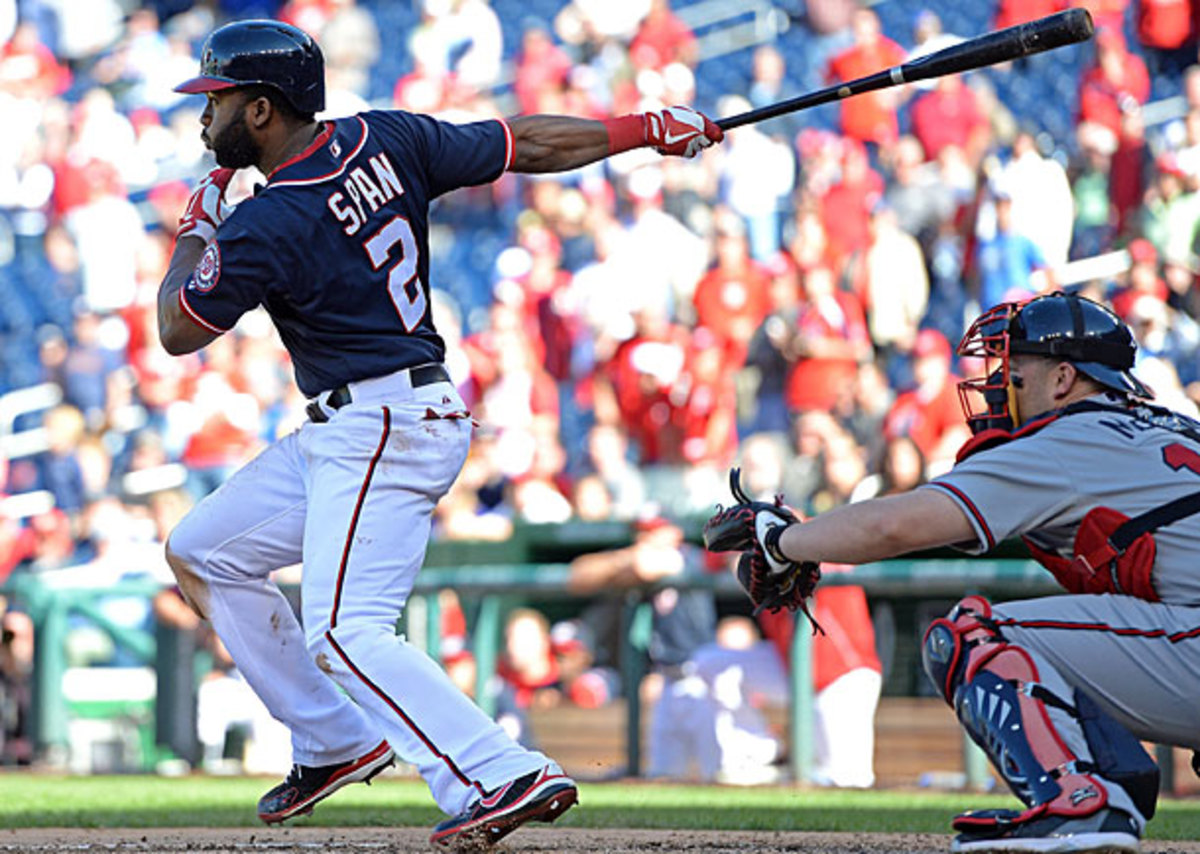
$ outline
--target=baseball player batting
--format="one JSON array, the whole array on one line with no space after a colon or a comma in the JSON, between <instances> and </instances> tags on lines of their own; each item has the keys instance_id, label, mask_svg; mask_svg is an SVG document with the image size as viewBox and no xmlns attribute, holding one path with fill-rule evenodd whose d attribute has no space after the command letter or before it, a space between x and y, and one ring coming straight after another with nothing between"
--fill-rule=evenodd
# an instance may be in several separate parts
<instances>
[{"instance_id":1,"label":"baseball player batting","mask_svg":"<svg viewBox=\"0 0 1200 854\"><path fill-rule=\"evenodd\" d=\"M444 346L431 321L427 207L433 199L456 188L493 181L504 173L565 171L634 147L653 146L662 154L690 156L723 138L721 130L698 112L680 106L601 122L553 115L455 125L401 111L372 111L333 121L314 120L324 106L324 66L319 45L295 27L272 21L239 21L212 32L203 48L200 73L177 91L206 94L201 136L220 166L199 183L181 219L175 249L157 298L161 342L171 354L192 353L232 328L245 311L264 306L292 359L298 386L309 399L309 422L272 445L194 509L169 536L167 557L189 605L212 623L244 677L292 734L294 769L258 803L259 818L271 824L311 810L314 804L348 783L368 780L392 762L394 751L417 767L448 818L435 828L430 841L449 846L491 844L530 820L551 822L578 801L576 786L554 762L517 744L454 687L439 665L394 632L424 557L434 506L456 477L467 455L473 423L443 364ZM302 560L303 629L268 573ZM235 170L252 166L268 178L252 197L231 210L223 194Z\"/></svg>"},{"instance_id":2,"label":"baseball player batting","mask_svg":"<svg viewBox=\"0 0 1200 854\"><path fill-rule=\"evenodd\" d=\"M1131 372L1136 346L1130 331L1109 309L1077 296L1058 293L996 307L978 318L958 346L958 354L983 360L983 376L962 383L964 408L975 431L950 472L909 493L843 506L801 524L771 504L739 500L710 520L706 538L721 545L743 530L739 576L757 604L800 607L793 590L812 586L815 561L862 563L947 544L982 553L1011 535L1023 535L1031 550L1068 592L1064 595L993 605L981 596L967 596L926 631L922 654L926 672L1026 809L973 812L956 817L954 851L1137 851L1142 830L1155 811L1159 770L1139 744L1140 740L1200 749L1200 573L1200 423L1147 403L1152 393Z\"/></svg>"}]
</instances>

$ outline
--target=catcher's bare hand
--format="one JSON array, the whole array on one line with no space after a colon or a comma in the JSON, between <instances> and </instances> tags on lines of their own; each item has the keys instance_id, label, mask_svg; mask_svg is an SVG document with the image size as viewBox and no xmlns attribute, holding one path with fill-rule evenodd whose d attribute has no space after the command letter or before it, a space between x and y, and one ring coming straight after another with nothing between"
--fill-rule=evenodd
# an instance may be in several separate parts
<instances>
[{"instance_id":1,"label":"catcher's bare hand","mask_svg":"<svg viewBox=\"0 0 1200 854\"><path fill-rule=\"evenodd\" d=\"M715 552L741 551L736 575L755 606L755 614L764 609L777 611L783 607L791 611L801 610L812 620L806 602L820 579L819 565L814 562L796 562L784 555L779 546L779 538L787 527L800 521L778 496L774 503L752 500L740 486L740 469L735 468L730 471L730 488L736 503L726 508L720 507L704 526L703 537L707 550ZM814 627L819 630L819 625L813 620Z\"/></svg>"}]
</instances>

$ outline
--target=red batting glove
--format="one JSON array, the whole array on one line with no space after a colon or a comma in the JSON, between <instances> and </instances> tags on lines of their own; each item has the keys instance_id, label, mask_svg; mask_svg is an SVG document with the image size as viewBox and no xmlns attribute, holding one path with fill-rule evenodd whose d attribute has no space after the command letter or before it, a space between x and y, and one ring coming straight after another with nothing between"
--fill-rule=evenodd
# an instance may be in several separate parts
<instances>
[{"instance_id":1,"label":"red batting glove","mask_svg":"<svg viewBox=\"0 0 1200 854\"><path fill-rule=\"evenodd\" d=\"M177 240L185 236L199 237L207 244L213 237L217 228L232 211L234 207L225 200L226 190L236 170L225 168L218 168L213 170L199 182L190 199L180 220L176 236Z\"/></svg>"},{"instance_id":2,"label":"red batting glove","mask_svg":"<svg viewBox=\"0 0 1200 854\"><path fill-rule=\"evenodd\" d=\"M723 139L724 133L721 128L701 113L684 106L674 106L655 112L644 113L646 142L662 154L691 158L700 151Z\"/></svg>"},{"instance_id":3,"label":"red batting glove","mask_svg":"<svg viewBox=\"0 0 1200 854\"><path fill-rule=\"evenodd\" d=\"M700 113L687 107L677 106L639 114L629 115L607 120L605 124L609 134L609 153L613 154L644 146L653 146L660 154L689 157L723 139L724 133L720 127Z\"/></svg>"}]
</instances>

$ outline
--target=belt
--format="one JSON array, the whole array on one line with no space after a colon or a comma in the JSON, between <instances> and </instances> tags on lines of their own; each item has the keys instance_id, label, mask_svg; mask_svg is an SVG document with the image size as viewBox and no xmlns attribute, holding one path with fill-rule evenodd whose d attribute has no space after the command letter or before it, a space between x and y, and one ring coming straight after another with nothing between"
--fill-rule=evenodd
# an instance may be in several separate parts
<instances>
[{"instance_id":1,"label":"belt","mask_svg":"<svg viewBox=\"0 0 1200 854\"><path fill-rule=\"evenodd\" d=\"M313 400L306 406L306 414L313 423L325 423L330 419L325 409L337 410L353 402L352 387L357 383L350 383L330 391L324 398L324 408L319 400ZM442 382L451 382L451 377L442 363L430 363L406 369L411 389Z\"/></svg>"}]
</instances>

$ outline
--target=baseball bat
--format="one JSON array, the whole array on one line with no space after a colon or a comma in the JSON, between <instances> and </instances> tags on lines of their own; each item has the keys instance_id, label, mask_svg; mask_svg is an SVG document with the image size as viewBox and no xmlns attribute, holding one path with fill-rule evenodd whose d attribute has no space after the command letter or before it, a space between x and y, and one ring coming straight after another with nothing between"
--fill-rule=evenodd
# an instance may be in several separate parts
<instances>
[{"instance_id":1,"label":"baseball bat","mask_svg":"<svg viewBox=\"0 0 1200 854\"><path fill-rule=\"evenodd\" d=\"M1085 41L1093 36L1094 26L1089 12L1082 7L1069 10L966 40L957 44L874 74L718 120L716 124L726 131L741 126L868 92L903 84L967 71Z\"/></svg>"}]
</instances>

